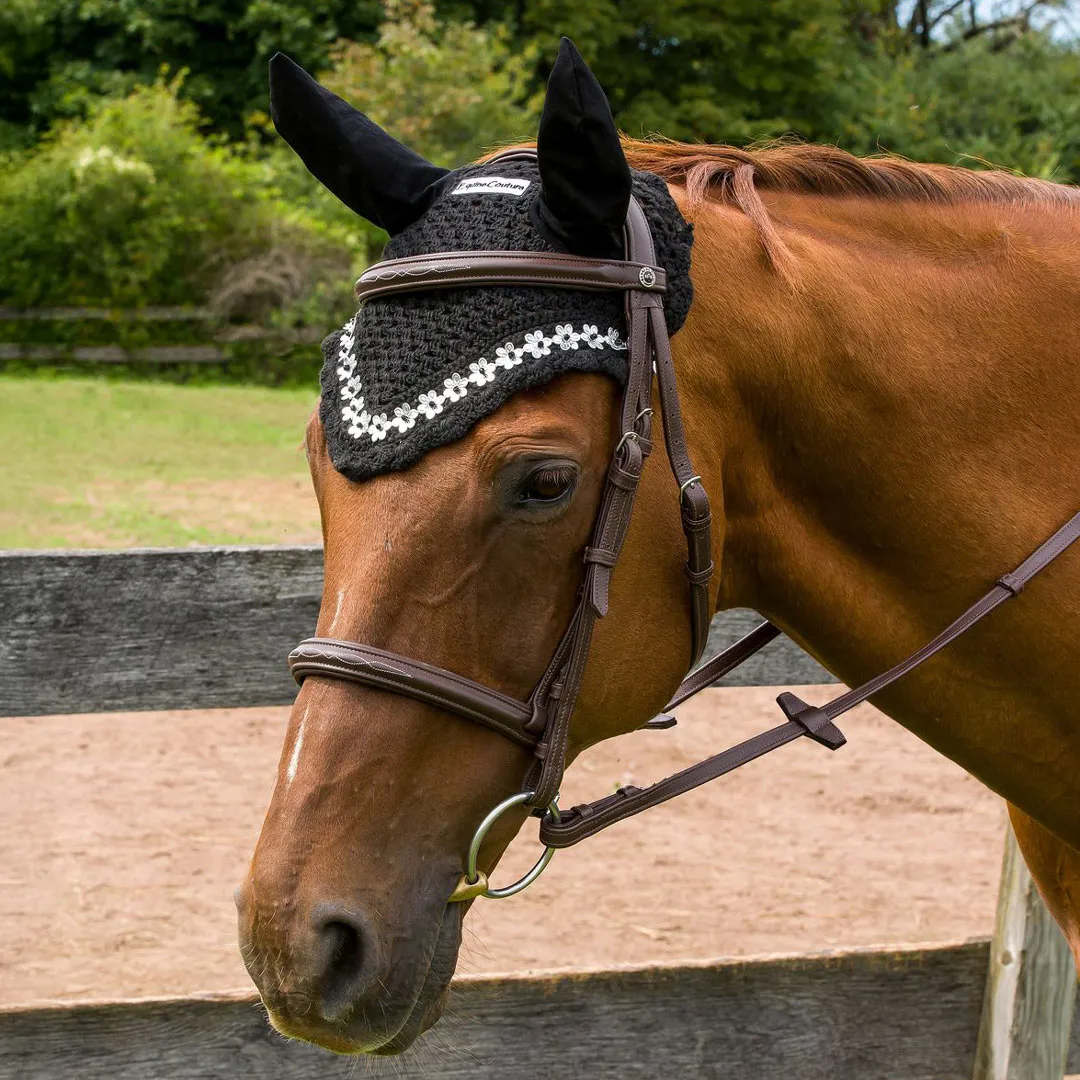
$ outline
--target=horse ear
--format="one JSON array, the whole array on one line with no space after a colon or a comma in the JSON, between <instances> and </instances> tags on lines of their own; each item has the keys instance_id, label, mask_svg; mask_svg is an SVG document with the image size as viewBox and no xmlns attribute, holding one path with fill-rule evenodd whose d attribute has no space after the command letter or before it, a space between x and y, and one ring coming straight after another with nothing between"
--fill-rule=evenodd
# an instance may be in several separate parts
<instances>
[{"instance_id":1,"label":"horse ear","mask_svg":"<svg viewBox=\"0 0 1080 1080\"><path fill-rule=\"evenodd\" d=\"M549 241L569 252L597 257L621 257L624 250L623 229L631 192L631 175L606 96L573 43L565 36L549 78L536 149L541 181L540 195L534 206L534 221Z\"/></svg>"},{"instance_id":2,"label":"horse ear","mask_svg":"<svg viewBox=\"0 0 1080 1080\"><path fill-rule=\"evenodd\" d=\"M270 62L270 112L277 131L300 157L309 171L328 189L355 212L393 235L418 219L430 205L438 183L447 173L397 141L363 114L318 84L309 74L282 53L275 54Z\"/></svg>"}]
</instances>

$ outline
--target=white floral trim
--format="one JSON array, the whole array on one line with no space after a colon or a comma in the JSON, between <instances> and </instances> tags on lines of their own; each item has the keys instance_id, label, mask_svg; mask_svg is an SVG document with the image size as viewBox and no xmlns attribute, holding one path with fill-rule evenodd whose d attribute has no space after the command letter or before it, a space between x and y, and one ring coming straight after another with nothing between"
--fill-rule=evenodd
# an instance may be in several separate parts
<instances>
[{"instance_id":1,"label":"white floral trim","mask_svg":"<svg viewBox=\"0 0 1080 1080\"><path fill-rule=\"evenodd\" d=\"M616 328L609 327L606 334L601 334L597 326L584 324L579 332L570 323L557 325L552 337L539 330L527 332L521 346L509 341L495 349L495 360L483 357L469 364L468 374L464 376L456 372L443 380L443 385L421 393L415 403L404 402L390 410L377 413L366 408L360 378L356 373L355 336L356 315L343 328L339 344L337 373L342 404L341 416L348 425L348 434L355 439L367 438L373 443L407 432L419 422L432 420L466 398L471 387L482 387L495 381L502 372L551 354L554 347L565 352L581 348L625 350L627 346Z\"/></svg>"}]
</instances>

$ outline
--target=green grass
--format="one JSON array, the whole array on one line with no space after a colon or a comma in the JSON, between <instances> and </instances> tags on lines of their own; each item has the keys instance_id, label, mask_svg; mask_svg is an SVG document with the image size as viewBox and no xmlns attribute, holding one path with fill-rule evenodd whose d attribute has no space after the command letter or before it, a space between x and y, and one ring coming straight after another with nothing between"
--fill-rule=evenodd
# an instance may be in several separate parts
<instances>
[{"instance_id":1,"label":"green grass","mask_svg":"<svg viewBox=\"0 0 1080 1080\"><path fill-rule=\"evenodd\" d=\"M153 546L256 542L298 542L318 539L318 523L302 448L303 429L316 397L313 391L226 386L198 387L74 378L0 377L0 548Z\"/></svg>"}]
</instances>

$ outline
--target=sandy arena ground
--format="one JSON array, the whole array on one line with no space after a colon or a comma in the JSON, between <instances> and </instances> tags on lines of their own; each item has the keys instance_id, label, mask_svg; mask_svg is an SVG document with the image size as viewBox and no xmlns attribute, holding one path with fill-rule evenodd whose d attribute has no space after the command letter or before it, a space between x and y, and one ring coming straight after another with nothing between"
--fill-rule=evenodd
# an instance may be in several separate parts
<instances>
[{"instance_id":1,"label":"sandy arena ground","mask_svg":"<svg viewBox=\"0 0 1080 1080\"><path fill-rule=\"evenodd\" d=\"M610 830L582 847L558 855L541 881L516 899L474 904L459 971L488 972L795 951L870 944L942 941L989 934L992 927L1005 815L998 797L866 705L843 724L851 743L836 755L802 741L692 795ZM0 770L0 1005L38 1000L174 994L250 986L235 946L232 893L249 856L272 784L287 712L282 709L5 719ZM709 692L682 710L676 730L636 734L591 752L574 767L564 788L566 805L608 792L615 782L648 782L777 720L772 691L755 688ZM505 876L528 865L536 852L531 829L503 866ZM807 694L818 702L835 687Z\"/></svg>"}]
</instances>

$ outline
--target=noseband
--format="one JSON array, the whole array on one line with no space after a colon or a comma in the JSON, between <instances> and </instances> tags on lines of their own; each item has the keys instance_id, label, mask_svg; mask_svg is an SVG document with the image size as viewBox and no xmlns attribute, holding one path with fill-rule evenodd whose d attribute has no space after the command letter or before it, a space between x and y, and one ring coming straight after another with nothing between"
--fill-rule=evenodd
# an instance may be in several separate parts
<instances>
[{"instance_id":1,"label":"noseband","mask_svg":"<svg viewBox=\"0 0 1080 1080\"><path fill-rule=\"evenodd\" d=\"M833 720L922 663L1007 599L1018 594L1025 583L1080 535L1080 513L936 638L895 667L818 709L785 692L776 699L788 721L644 789L624 787L606 798L561 813L556 802L564 772L569 733L597 620L607 613L609 585L628 528L644 463L651 451L652 383L655 374L668 460L677 485L688 554L685 570L689 585L692 669L705 649L711 615L708 587L713 572L709 500L688 454L663 305L667 274L657 264L650 226L639 204L631 197L625 227L626 259L613 260L513 251L456 252L383 261L366 270L355 286L358 301L405 293L485 285L501 285L625 292L628 333L628 377L621 408L619 431L589 546L584 550L585 575L569 626L527 702L522 702L455 673L369 645L326 638L307 638L289 656L289 668L298 683L311 676L331 677L410 697L484 725L534 753L522 790L496 806L481 823L469 848L465 870L449 901L512 895L536 879L556 849L571 846L612 824L677 796L804 735L834 751L846 742ZM528 874L506 888L492 889L477 863L481 842L500 815L522 805L541 817L540 835L546 851ZM686 678L666 708L672 709L741 664L780 634L779 629L767 621ZM534 158L534 151L511 151L492 161ZM670 727L675 720L662 714L644 727Z\"/></svg>"}]
</instances>

